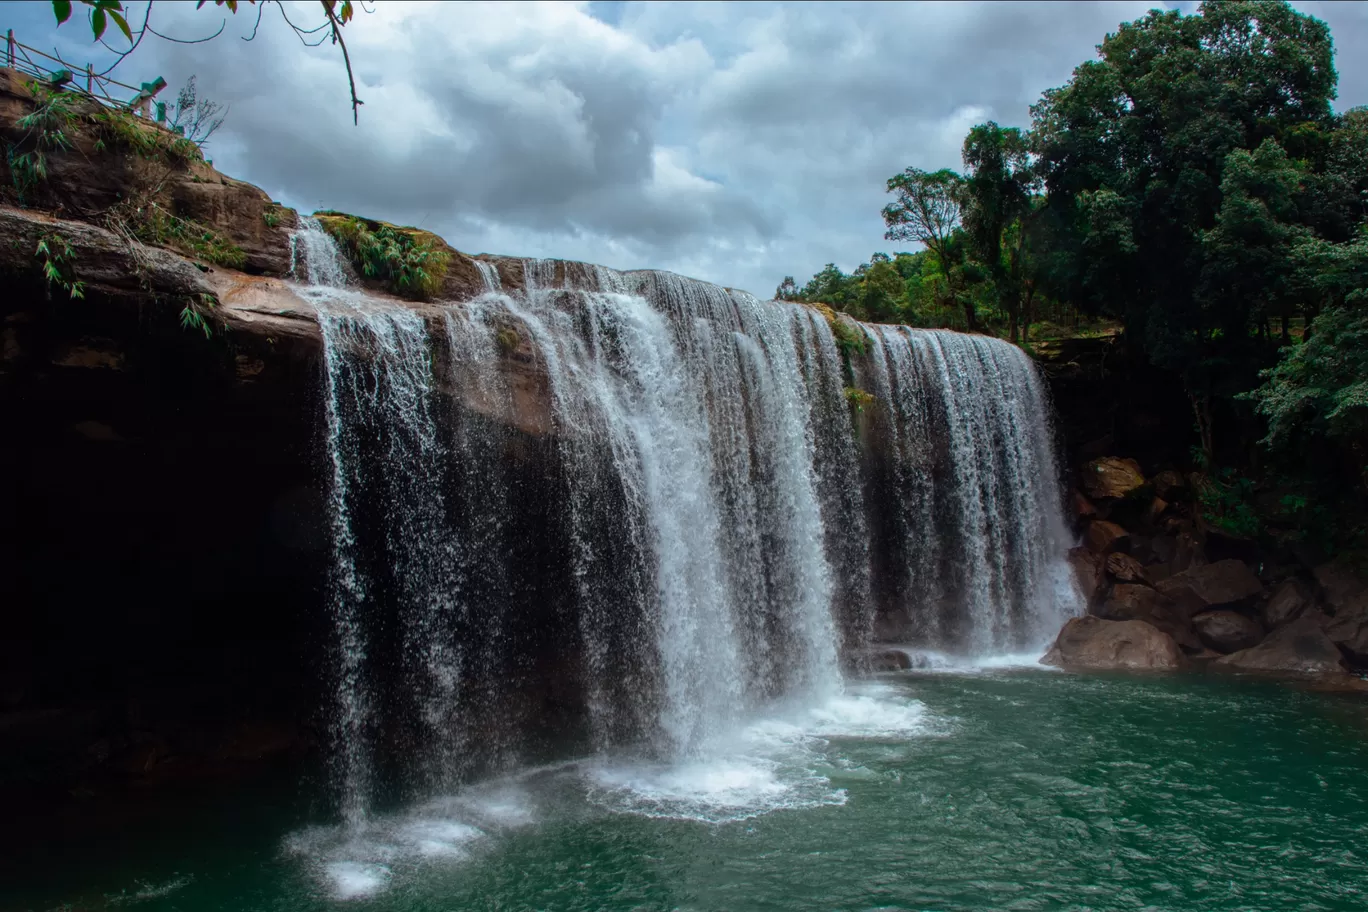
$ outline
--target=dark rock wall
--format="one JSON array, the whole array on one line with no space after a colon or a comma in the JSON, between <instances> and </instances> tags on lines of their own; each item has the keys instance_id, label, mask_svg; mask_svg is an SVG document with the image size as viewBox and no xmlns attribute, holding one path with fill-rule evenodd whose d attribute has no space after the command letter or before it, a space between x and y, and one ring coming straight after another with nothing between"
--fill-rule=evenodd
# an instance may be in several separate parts
<instances>
[{"instance_id":1,"label":"dark rock wall","mask_svg":"<svg viewBox=\"0 0 1368 912\"><path fill-rule=\"evenodd\" d=\"M0 406L7 443L0 452L6 507L0 514L6 594L0 696L8 785L31 777L65 779L115 762L140 739L158 753L142 766L175 756L209 756L233 738L238 725L272 720L292 726L308 722L306 708L318 702L301 671L311 662L305 646L318 637L320 582L328 543L316 466L314 366L305 361L276 365L271 375L242 379L232 350L221 336L210 340L154 320L140 326L139 315L94 292L85 301L47 300L43 285L8 281L4 306ZM26 738L24 720L36 714L80 716L68 732L82 750L54 765L38 762L45 748L41 738Z\"/></svg>"}]
</instances>

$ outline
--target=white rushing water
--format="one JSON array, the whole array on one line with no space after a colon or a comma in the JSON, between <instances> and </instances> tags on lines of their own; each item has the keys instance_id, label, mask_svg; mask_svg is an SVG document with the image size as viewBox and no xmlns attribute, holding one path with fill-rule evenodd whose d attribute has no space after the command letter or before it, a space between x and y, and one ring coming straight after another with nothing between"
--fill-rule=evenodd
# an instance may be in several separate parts
<instances>
[{"instance_id":1,"label":"white rushing water","mask_svg":"<svg viewBox=\"0 0 1368 912\"><path fill-rule=\"evenodd\" d=\"M347 268L316 221L304 219L293 243L322 326L325 406L334 554L332 601L335 647L334 759L345 818L362 827L381 781L399 776L408 795L447 793L473 769L516 769L546 705L566 706L564 696L536 696L547 654L559 687L581 700L600 801L613 808L675 813L669 795L747 813L775 806L765 790L791 794L773 750L754 746L773 735L789 749L821 728L819 714L874 712L848 691L842 667L883 623L911 645L961 656L1028 651L1077 607L1062 557L1066 548L1044 391L1028 358L1014 346L984 337L883 326L857 327L866 350L847 360L828 320L811 308L773 302L662 272L623 272L552 260L528 260L503 269L477 259L483 293L471 303L415 310L374 298L347 284ZM528 396L528 375L544 386L550 425L544 441L518 430L519 396ZM337 875L360 895L384 880L376 861L342 853ZM859 421L846 398L851 386L874 397ZM538 452L538 478L519 474L530 451ZM888 725L916 728L910 716Z\"/></svg>"}]
</instances>

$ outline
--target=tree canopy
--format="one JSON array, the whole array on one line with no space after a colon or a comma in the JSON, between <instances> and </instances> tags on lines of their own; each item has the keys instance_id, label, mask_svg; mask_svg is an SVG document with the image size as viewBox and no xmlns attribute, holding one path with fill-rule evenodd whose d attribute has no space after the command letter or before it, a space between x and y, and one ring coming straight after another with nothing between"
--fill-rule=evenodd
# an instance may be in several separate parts
<instances>
[{"instance_id":1,"label":"tree canopy","mask_svg":"<svg viewBox=\"0 0 1368 912\"><path fill-rule=\"evenodd\" d=\"M1329 27L1283 2L1208 0L1193 14L1156 10L1104 37L1097 54L1032 106L1029 131L988 122L974 126L964 140L961 171L908 168L887 181L886 239L920 245L917 251L873 258L848 276L830 264L797 291L798 299L823 302L862 318L994 332L1024 343L1043 316L1074 325L1081 320L1112 320L1154 366L1176 373L1190 401L1202 465L1251 461L1221 424L1266 420L1265 450L1290 485L1298 447L1313 436L1324 449L1300 475L1311 488L1332 477L1344 503L1368 503L1368 393L1363 389L1368 326L1368 108L1333 113L1337 81ZM1345 477L1356 496L1343 498Z\"/></svg>"}]
</instances>

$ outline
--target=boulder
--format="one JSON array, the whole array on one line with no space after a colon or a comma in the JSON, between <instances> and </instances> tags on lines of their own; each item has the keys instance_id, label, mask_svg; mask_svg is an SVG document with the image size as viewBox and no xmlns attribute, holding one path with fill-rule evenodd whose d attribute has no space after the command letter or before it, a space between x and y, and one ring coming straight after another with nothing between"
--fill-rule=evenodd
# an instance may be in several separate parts
<instances>
[{"instance_id":1,"label":"boulder","mask_svg":"<svg viewBox=\"0 0 1368 912\"><path fill-rule=\"evenodd\" d=\"M1336 615L1325 628L1326 633L1357 666L1368 666L1368 612L1361 611L1351 615Z\"/></svg>"},{"instance_id":2,"label":"boulder","mask_svg":"<svg viewBox=\"0 0 1368 912\"><path fill-rule=\"evenodd\" d=\"M1125 550L1129 543L1129 533L1124 529L1116 524L1103 520L1094 520L1089 523L1084 535L1084 547L1096 554L1106 554L1119 550Z\"/></svg>"},{"instance_id":3,"label":"boulder","mask_svg":"<svg viewBox=\"0 0 1368 912\"><path fill-rule=\"evenodd\" d=\"M1070 505L1074 516L1080 519L1090 518L1097 515L1097 509L1086 497L1076 490L1071 492L1070 501Z\"/></svg>"},{"instance_id":4,"label":"boulder","mask_svg":"<svg viewBox=\"0 0 1368 912\"><path fill-rule=\"evenodd\" d=\"M1084 491L1089 497L1097 499L1110 498L1120 498L1145 484L1145 480L1138 464L1134 460L1111 457L1104 457L1087 463L1082 470L1082 483Z\"/></svg>"},{"instance_id":5,"label":"boulder","mask_svg":"<svg viewBox=\"0 0 1368 912\"><path fill-rule=\"evenodd\" d=\"M1207 563L1203 547L1193 534L1185 527L1186 521L1166 516L1162 524L1167 530L1149 537L1147 554L1140 553L1134 546L1130 551L1153 565L1148 568L1151 578L1155 580L1174 575Z\"/></svg>"},{"instance_id":6,"label":"boulder","mask_svg":"<svg viewBox=\"0 0 1368 912\"><path fill-rule=\"evenodd\" d=\"M1094 613L1098 617L1114 621L1143 621L1168 635L1178 645L1189 652L1199 652L1202 648L1202 643L1198 637L1187 614L1163 595L1148 586L1132 584L1117 584L1113 588L1109 597Z\"/></svg>"},{"instance_id":7,"label":"boulder","mask_svg":"<svg viewBox=\"0 0 1368 912\"><path fill-rule=\"evenodd\" d=\"M1068 554L1068 559L1078 583L1079 590L1088 606L1095 604L1106 583L1103 560L1085 548L1072 548Z\"/></svg>"},{"instance_id":8,"label":"boulder","mask_svg":"<svg viewBox=\"0 0 1368 912\"><path fill-rule=\"evenodd\" d=\"M1117 551L1107 556L1105 566L1106 572L1118 581L1129 583L1139 583L1150 584L1150 580L1142 564L1132 556Z\"/></svg>"},{"instance_id":9,"label":"boulder","mask_svg":"<svg viewBox=\"0 0 1368 912\"><path fill-rule=\"evenodd\" d=\"M1113 621L1090 616L1071 619L1062 629L1050 651L1040 660L1045 664L1070 669L1177 669L1184 666L1183 655L1172 638L1151 625L1141 621Z\"/></svg>"},{"instance_id":10,"label":"boulder","mask_svg":"<svg viewBox=\"0 0 1368 912\"><path fill-rule=\"evenodd\" d=\"M1345 670L1343 659L1337 645L1323 632L1315 617L1305 616L1285 625L1266 637L1259 645L1233 653L1212 663L1214 668L1293 674L1338 674Z\"/></svg>"},{"instance_id":11,"label":"boulder","mask_svg":"<svg viewBox=\"0 0 1368 912\"><path fill-rule=\"evenodd\" d=\"M1333 614L1339 614L1342 610L1358 608L1368 594L1368 583L1342 562L1336 561L1321 564L1313 570L1313 574L1320 587L1325 603Z\"/></svg>"},{"instance_id":12,"label":"boulder","mask_svg":"<svg viewBox=\"0 0 1368 912\"><path fill-rule=\"evenodd\" d=\"M1237 612L1226 610L1214 610L1197 613L1192 619L1192 625L1201 641L1215 651L1226 654L1254 647L1263 639L1264 631L1258 621Z\"/></svg>"},{"instance_id":13,"label":"boulder","mask_svg":"<svg viewBox=\"0 0 1368 912\"><path fill-rule=\"evenodd\" d=\"M1357 664L1368 665L1368 583L1340 562L1319 565L1313 572L1321 588L1325 603L1333 614L1325 628L1326 635Z\"/></svg>"},{"instance_id":14,"label":"boulder","mask_svg":"<svg viewBox=\"0 0 1368 912\"><path fill-rule=\"evenodd\" d=\"M1173 502L1184 498L1189 490L1187 480L1178 472L1171 470L1166 470L1157 474L1151 481L1156 496L1169 502Z\"/></svg>"},{"instance_id":15,"label":"boulder","mask_svg":"<svg viewBox=\"0 0 1368 912\"><path fill-rule=\"evenodd\" d=\"M1262 583L1244 562L1230 559L1191 568L1160 581L1156 586L1160 591L1186 609L1191 615L1212 607L1233 605L1263 593Z\"/></svg>"},{"instance_id":16,"label":"boulder","mask_svg":"<svg viewBox=\"0 0 1368 912\"><path fill-rule=\"evenodd\" d=\"M910 656L902 650L890 648L874 652L870 656L870 666L872 671L891 671L906 670L912 667Z\"/></svg>"},{"instance_id":17,"label":"boulder","mask_svg":"<svg viewBox=\"0 0 1368 912\"><path fill-rule=\"evenodd\" d=\"M1314 605L1314 596L1309 587L1299 579L1288 579L1281 584L1262 608L1260 613L1263 624L1270 630L1274 630L1296 619L1308 608Z\"/></svg>"}]
</instances>

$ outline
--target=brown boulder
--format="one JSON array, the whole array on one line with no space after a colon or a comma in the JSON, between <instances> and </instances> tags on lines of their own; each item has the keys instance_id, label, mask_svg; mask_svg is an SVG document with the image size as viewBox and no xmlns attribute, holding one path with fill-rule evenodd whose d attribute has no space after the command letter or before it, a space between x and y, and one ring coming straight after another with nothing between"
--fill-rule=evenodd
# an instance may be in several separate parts
<instances>
[{"instance_id":1,"label":"brown boulder","mask_svg":"<svg viewBox=\"0 0 1368 912\"><path fill-rule=\"evenodd\" d=\"M1368 664L1368 583L1344 565L1337 562L1319 566L1313 572L1321 587L1326 605L1330 608L1332 616L1325 628L1326 635L1357 664Z\"/></svg>"},{"instance_id":2,"label":"brown boulder","mask_svg":"<svg viewBox=\"0 0 1368 912\"><path fill-rule=\"evenodd\" d=\"M1235 604L1264 592L1262 583L1243 561L1230 559L1191 568L1159 582L1158 589L1193 614L1211 607Z\"/></svg>"},{"instance_id":3,"label":"brown boulder","mask_svg":"<svg viewBox=\"0 0 1368 912\"><path fill-rule=\"evenodd\" d=\"M1084 547L1096 554L1107 554L1113 551L1125 550L1129 542L1129 533L1124 529L1116 524L1102 520L1093 520L1088 526L1084 536Z\"/></svg>"},{"instance_id":4,"label":"brown boulder","mask_svg":"<svg viewBox=\"0 0 1368 912\"><path fill-rule=\"evenodd\" d=\"M1192 618L1192 624L1202 642L1218 652L1225 654L1254 647L1263 639L1264 630L1257 621L1240 613L1226 610L1213 610L1199 613Z\"/></svg>"},{"instance_id":5,"label":"brown boulder","mask_svg":"<svg viewBox=\"0 0 1368 912\"><path fill-rule=\"evenodd\" d=\"M1236 652L1216 661L1212 666L1227 669L1296 674L1337 674L1346 670L1338 646L1324 633L1314 617L1302 617L1274 631L1257 646Z\"/></svg>"},{"instance_id":6,"label":"brown boulder","mask_svg":"<svg viewBox=\"0 0 1368 912\"><path fill-rule=\"evenodd\" d=\"M1182 654L1172 638L1149 624L1139 621L1114 621L1093 617L1081 617L1070 620L1060 632L1054 645L1041 661L1046 664L1064 668L1089 669L1178 669L1185 663Z\"/></svg>"},{"instance_id":7,"label":"brown boulder","mask_svg":"<svg viewBox=\"0 0 1368 912\"><path fill-rule=\"evenodd\" d=\"M1196 652L1202 650L1202 644L1195 632L1187 614L1158 592L1148 586L1131 584L1116 584L1106 602L1093 612L1100 618L1115 621L1144 621L1167 635L1186 651Z\"/></svg>"},{"instance_id":8,"label":"brown boulder","mask_svg":"<svg viewBox=\"0 0 1368 912\"><path fill-rule=\"evenodd\" d=\"M912 667L910 656L904 651L897 649L886 649L873 652L870 656L870 666L872 671L891 671L906 670Z\"/></svg>"},{"instance_id":9,"label":"brown boulder","mask_svg":"<svg viewBox=\"0 0 1368 912\"><path fill-rule=\"evenodd\" d=\"M1089 500L1076 490L1071 492L1070 501L1071 508L1074 516L1080 519L1094 517L1097 513L1097 509Z\"/></svg>"},{"instance_id":10,"label":"brown boulder","mask_svg":"<svg viewBox=\"0 0 1368 912\"><path fill-rule=\"evenodd\" d=\"M1153 478L1152 485L1156 495L1165 500L1171 502L1181 499L1185 496L1188 490L1187 480L1179 473L1172 470L1166 470L1159 473Z\"/></svg>"},{"instance_id":11,"label":"brown boulder","mask_svg":"<svg viewBox=\"0 0 1368 912\"><path fill-rule=\"evenodd\" d=\"M1118 552L1107 555L1105 567L1108 574L1120 581L1130 583L1142 583L1149 584L1150 580L1142 564L1132 556Z\"/></svg>"},{"instance_id":12,"label":"brown boulder","mask_svg":"<svg viewBox=\"0 0 1368 912\"><path fill-rule=\"evenodd\" d=\"M1106 583L1102 558L1083 548L1072 548L1068 554L1068 559L1086 604L1090 606L1095 604Z\"/></svg>"},{"instance_id":13,"label":"brown boulder","mask_svg":"<svg viewBox=\"0 0 1368 912\"><path fill-rule=\"evenodd\" d=\"M1352 570L1343 563L1336 561L1322 564L1313 570L1313 574L1323 593L1326 604L1335 615L1345 608L1355 608L1364 601L1368 591L1368 584Z\"/></svg>"},{"instance_id":14,"label":"brown boulder","mask_svg":"<svg viewBox=\"0 0 1368 912\"><path fill-rule=\"evenodd\" d=\"M1288 579L1281 584L1262 608L1261 617L1264 624L1269 630L1274 630L1296 619L1308 608L1314 605L1314 597L1308 586L1299 579Z\"/></svg>"},{"instance_id":15,"label":"brown boulder","mask_svg":"<svg viewBox=\"0 0 1368 912\"><path fill-rule=\"evenodd\" d=\"M1356 614L1348 615L1336 615L1325 628L1326 633L1358 666L1368 666L1368 612L1361 611Z\"/></svg>"},{"instance_id":16,"label":"brown boulder","mask_svg":"<svg viewBox=\"0 0 1368 912\"><path fill-rule=\"evenodd\" d=\"M1091 461L1082 468L1082 483L1085 493L1091 498L1119 498L1144 485L1145 481L1138 464L1134 460L1111 457L1105 457Z\"/></svg>"},{"instance_id":17,"label":"brown boulder","mask_svg":"<svg viewBox=\"0 0 1368 912\"><path fill-rule=\"evenodd\" d=\"M1172 556L1168 561L1170 575L1175 575L1199 567L1204 566L1208 563L1205 551L1200 541L1188 531L1180 530L1174 538L1174 548Z\"/></svg>"}]
</instances>

